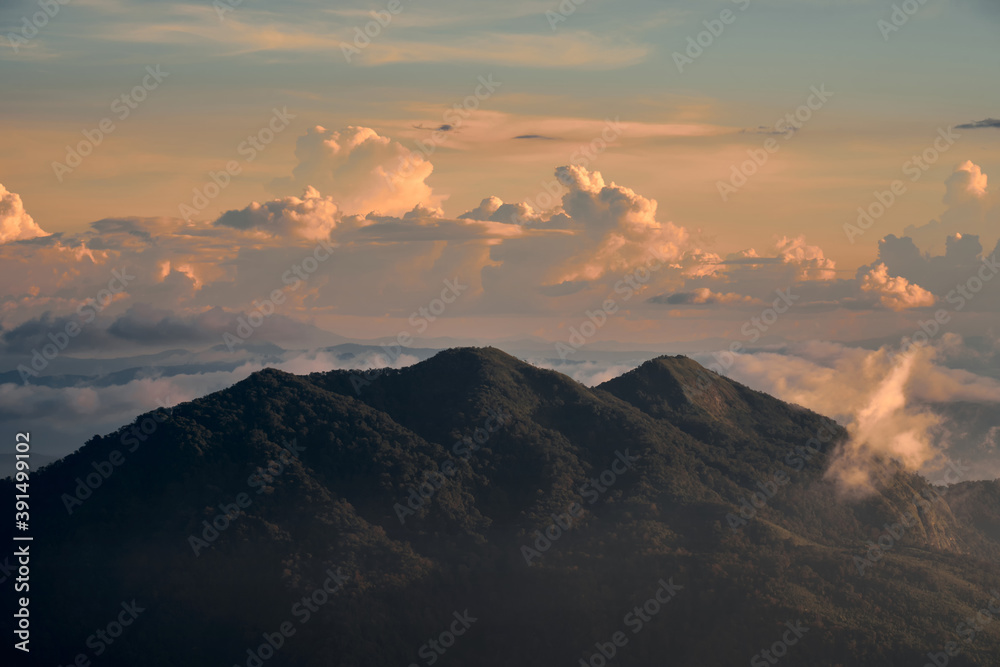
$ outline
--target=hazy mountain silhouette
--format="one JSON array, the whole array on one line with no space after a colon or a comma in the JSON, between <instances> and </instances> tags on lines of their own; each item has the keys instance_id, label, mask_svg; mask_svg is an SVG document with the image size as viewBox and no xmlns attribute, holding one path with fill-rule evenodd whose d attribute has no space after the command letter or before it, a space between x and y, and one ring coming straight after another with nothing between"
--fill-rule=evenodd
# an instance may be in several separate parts
<instances>
[{"instance_id":1,"label":"hazy mountain silhouette","mask_svg":"<svg viewBox=\"0 0 1000 667\"><path fill-rule=\"evenodd\" d=\"M878 492L862 500L843 500L822 474L846 432L832 420L731 382L682 357L661 357L594 389L491 348L448 350L404 370L294 375L267 369L224 391L142 418L36 473L31 479L31 663L68 666L82 652L96 665L296 665L554 665L603 664L594 653L615 651L609 665L697 665L774 664L757 654L792 636L780 661L788 665L922 665L952 642L961 650L949 665L993 665L1000 654L1000 635L987 625L959 627L1000 589L1000 492L995 482L965 483L941 490L889 463L880 467ZM88 640L133 602L143 610L111 644ZM249 657L285 622L295 632L264 660ZM325 584L335 591L303 621L302 600ZM452 645L428 643L458 629ZM641 607L667 589L669 602ZM13 481L4 480L4 498L14 497ZM883 539L881 554L865 544Z\"/></svg>"}]
</instances>

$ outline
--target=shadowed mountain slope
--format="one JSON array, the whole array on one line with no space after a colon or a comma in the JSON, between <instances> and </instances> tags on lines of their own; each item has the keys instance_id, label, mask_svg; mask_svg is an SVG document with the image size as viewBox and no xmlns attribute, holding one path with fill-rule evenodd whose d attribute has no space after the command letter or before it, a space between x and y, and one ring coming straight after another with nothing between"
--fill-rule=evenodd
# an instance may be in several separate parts
<instances>
[{"instance_id":1,"label":"shadowed mountain slope","mask_svg":"<svg viewBox=\"0 0 1000 667\"><path fill-rule=\"evenodd\" d=\"M267 369L224 391L142 418L111 435L93 438L81 450L32 476L32 661L67 665L81 652L103 665L257 665L249 655L286 621L295 631L261 664L272 665L529 665L580 664L622 630L627 638L611 665L742 665L783 637L788 620L808 628L782 660L787 665L920 665L951 641L963 641L952 665L988 665L1000 651L1000 636L988 628L965 644L955 627L986 604L1000 583L996 521L1000 498L986 482L941 490L886 463L878 492L862 500L844 501L822 473L847 433L831 420L707 372L690 359L662 357L594 389L491 349L454 349L402 370L294 375ZM146 611L98 656L88 639L133 598ZM662 582L684 587L637 628L626 614L655 595ZM305 619L293 609L339 570L342 587ZM429 645L465 611L476 620L441 653ZM9 498L16 492L9 479L1 483Z\"/></svg>"}]
</instances>

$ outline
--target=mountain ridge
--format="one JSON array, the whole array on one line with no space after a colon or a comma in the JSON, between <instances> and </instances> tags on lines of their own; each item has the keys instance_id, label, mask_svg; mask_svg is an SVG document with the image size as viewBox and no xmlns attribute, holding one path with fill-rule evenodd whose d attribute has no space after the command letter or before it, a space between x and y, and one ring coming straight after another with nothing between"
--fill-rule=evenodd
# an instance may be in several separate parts
<instances>
[{"instance_id":1,"label":"mountain ridge","mask_svg":"<svg viewBox=\"0 0 1000 667\"><path fill-rule=\"evenodd\" d=\"M610 635L632 600L644 600L660 579L684 586L655 620L665 631L638 634L617 658L622 664L657 665L668 654L679 664L729 664L757 653L759 640L795 616L812 628L787 664L891 664L917 660L943 643L953 627L1000 579L988 567L998 561L1000 497L977 482L942 490L887 463L878 492L862 501L845 502L824 474L831 453L848 435L834 421L710 373L684 357L660 357L593 389L492 348L449 350L408 368L295 375L267 368L223 391L138 419L114 433L91 439L83 448L33 476L33 513L40 522L38 568L47 574L34 593L47 609L79 609L75 615L40 617L40 656L63 661L83 646L93 619L125 598L151 601L140 631L100 658L106 664L245 664L247 647L287 619L290 601L308 594L339 568L347 582L317 621L309 621L267 665L420 663L417 650L457 608L481 616L446 659L484 665L577 663ZM125 459L78 505L64 501L116 451ZM984 634L954 664L982 664L1000 645ZM886 526L902 534L876 558L865 542L885 543ZM65 558L77 563L83 578L56 569ZM170 637L185 637L196 649L194 659ZM212 627L212 641L198 639L197 627ZM908 511L916 521L897 529Z\"/></svg>"}]
</instances>

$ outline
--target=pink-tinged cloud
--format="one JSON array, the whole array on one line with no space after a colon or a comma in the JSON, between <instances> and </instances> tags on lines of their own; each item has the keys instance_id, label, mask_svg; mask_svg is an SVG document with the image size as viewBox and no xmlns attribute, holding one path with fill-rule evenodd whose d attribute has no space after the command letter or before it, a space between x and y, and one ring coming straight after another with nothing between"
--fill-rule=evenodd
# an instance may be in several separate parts
<instances>
[{"instance_id":1,"label":"pink-tinged cloud","mask_svg":"<svg viewBox=\"0 0 1000 667\"><path fill-rule=\"evenodd\" d=\"M612 183L606 184L601 172L592 172L580 166L563 166L556 169L556 177L569 190L563 197L561 206L553 217L566 216L592 243L557 269L553 283L596 280L610 274L627 272L652 261L675 261L680 258L690 238L687 230L670 222L657 221L657 202L637 194L629 188Z\"/></svg>"},{"instance_id":2,"label":"pink-tinged cloud","mask_svg":"<svg viewBox=\"0 0 1000 667\"><path fill-rule=\"evenodd\" d=\"M222 215L214 224L244 230L254 229L280 236L295 236L311 240L328 239L344 217L332 197L322 196L319 191L309 186L300 198L294 196L277 199L263 203L253 202L242 210L231 210Z\"/></svg>"},{"instance_id":3,"label":"pink-tinged cloud","mask_svg":"<svg viewBox=\"0 0 1000 667\"><path fill-rule=\"evenodd\" d=\"M444 197L435 195L425 182L433 170L433 165L421 154L366 127L352 126L340 131L329 130L321 126L314 126L298 139L295 153L299 162L291 177L272 181L272 187L285 195L312 187L336 201L343 213L364 215L373 212L383 215L402 215L419 205L433 209L439 208Z\"/></svg>"},{"instance_id":4,"label":"pink-tinged cloud","mask_svg":"<svg viewBox=\"0 0 1000 667\"><path fill-rule=\"evenodd\" d=\"M825 257L823 250L818 246L807 244L804 234L792 239L783 236L777 243L776 248L782 263L797 266L797 279L802 281L815 280L833 280L836 276L835 269L836 265L834 261Z\"/></svg>"},{"instance_id":5,"label":"pink-tinged cloud","mask_svg":"<svg viewBox=\"0 0 1000 667\"><path fill-rule=\"evenodd\" d=\"M979 166L970 161L966 161L956 167L951 177L946 181L947 191L944 200L946 204L953 205L961 204L971 200L983 199L988 194L988 177Z\"/></svg>"},{"instance_id":6,"label":"pink-tinged cloud","mask_svg":"<svg viewBox=\"0 0 1000 667\"><path fill-rule=\"evenodd\" d=\"M938 429L944 419L932 411L928 404L961 401L992 403L1000 401L1000 382L965 371L946 367L941 360L950 346L965 349L959 336L947 333L935 346L913 346L908 351L895 353L889 348L870 350L821 341L813 341L792 346L783 354L773 353L737 354L729 373L731 377L781 398L835 418L847 426L851 435L850 441L835 453L828 473L848 491L868 490L882 465L874 463L876 457L894 458L910 470L931 474L937 470L949 443Z\"/></svg>"},{"instance_id":7,"label":"pink-tinged cloud","mask_svg":"<svg viewBox=\"0 0 1000 667\"><path fill-rule=\"evenodd\" d=\"M937 219L918 225L909 225L904 230L904 235L911 238L916 246L925 253L940 254L946 250L946 240L956 234L978 236L984 247L992 247L1000 237L1000 196L989 188L988 177L979 166L969 160L958 165L945 183L944 203L949 207Z\"/></svg>"},{"instance_id":8,"label":"pink-tinged cloud","mask_svg":"<svg viewBox=\"0 0 1000 667\"><path fill-rule=\"evenodd\" d=\"M0 183L0 244L13 241L30 239L48 235L48 233L41 229L27 212L19 195L9 191Z\"/></svg>"},{"instance_id":9,"label":"pink-tinged cloud","mask_svg":"<svg viewBox=\"0 0 1000 667\"><path fill-rule=\"evenodd\" d=\"M871 293L877 296L881 305L894 311L900 311L912 308L933 306L936 300L933 294L916 284L912 284L905 278L901 276L889 276L887 265L880 263L871 269L862 279L861 290L867 293Z\"/></svg>"}]
</instances>

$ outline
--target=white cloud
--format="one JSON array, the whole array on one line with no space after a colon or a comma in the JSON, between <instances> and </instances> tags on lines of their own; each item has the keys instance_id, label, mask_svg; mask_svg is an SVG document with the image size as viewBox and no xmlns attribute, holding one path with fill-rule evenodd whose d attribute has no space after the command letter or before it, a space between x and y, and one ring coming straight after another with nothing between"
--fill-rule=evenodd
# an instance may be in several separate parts
<instances>
[{"instance_id":1,"label":"white cloud","mask_svg":"<svg viewBox=\"0 0 1000 667\"><path fill-rule=\"evenodd\" d=\"M214 224L243 230L257 229L282 235L293 235L312 240L328 239L343 217L332 197L325 197L309 185L301 197L292 196L273 200L262 204L254 202L242 210L233 210L226 212Z\"/></svg>"},{"instance_id":2,"label":"white cloud","mask_svg":"<svg viewBox=\"0 0 1000 667\"><path fill-rule=\"evenodd\" d=\"M41 229L27 212L19 195L9 191L0 183L0 244L18 240L25 240L48 235L48 233Z\"/></svg>"},{"instance_id":3,"label":"white cloud","mask_svg":"<svg viewBox=\"0 0 1000 667\"><path fill-rule=\"evenodd\" d=\"M872 293L877 296L881 305L894 311L900 311L912 308L927 307L934 305L936 300L933 294L918 285L910 283L906 278L899 276L891 277L885 264L880 263L871 269L862 279L860 289L864 292Z\"/></svg>"},{"instance_id":4,"label":"white cloud","mask_svg":"<svg viewBox=\"0 0 1000 667\"><path fill-rule=\"evenodd\" d=\"M796 279L801 281L816 280L831 280L835 278L835 262L825 256L821 247L807 244L804 234L794 238L782 237L776 244L776 249L779 257L783 263L795 266L797 271Z\"/></svg>"},{"instance_id":5,"label":"white cloud","mask_svg":"<svg viewBox=\"0 0 1000 667\"><path fill-rule=\"evenodd\" d=\"M905 228L904 235L912 238L915 244L925 253L940 254L945 251L946 239L957 234L978 236L985 247L992 247L1000 238L1000 197L988 187L988 175L979 166L969 160L956 166L954 171L945 184L946 192L944 200L948 207L939 218L920 225L910 225Z\"/></svg>"},{"instance_id":6,"label":"white cloud","mask_svg":"<svg viewBox=\"0 0 1000 667\"><path fill-rule=\"evenodd\" d=\"M988 178L979 166L970 161L966 161L956 167L954 172L946 182L947 192L944 200L946 204L955 205L982 199L988 195Z\"/></svg>"},{"instance_id":7,"label":"white cloud","mask_svg":"<svg viewBox=\"0 0 1000 667\"><path fill-rule=\"evenodd\" d=\"M314 126L298 139L295 153L299 162L290 178L276 179L271 185L281 191L302 191L310 186L330 197L344 213L363 215L372 212L384 215L402 215L418 205L438 209L444 197L435 195L425 182L433 170L433 165L420 154L366 127L352 126L340 131L328 130L321 126Z\"/></svg>"},{"instance_id":8,"label":"white cloud","mask_svg":"<svg viewBox=\"0 0 1000 667\"><path fill-rule=\"evenodd\" d=\"M597 280L608 274L619 274L631 271L655 258L660 261L673 261L679 259L689 240L688 230L670 223L657 221L657 202L637 194L629 188L612 183L607 184L600 172L588 170L578 166L563 166L556 169L556 178L568 188L556 215L563 213L591 244L560 267L554 277L554 283Z\"/></svg>"},{"instance_id":9,"label":"white cloud","mask_svg":"<svg viewBox=\"0 0 1000 667\"><path fill-rule=\"evenodd\" d=\"M936 469L951 443L941 438L943 418L929 408L929 404L962 401L989 403L1000 402L1000 382L965 371L945 367L940 363L941 349L931 346L914 346L903 353L884 348L875 351L818 341L791 346L783 353L737 354L727 373L730 377L780 398L835 418L849 429L851 440L831 466L832 474L849 489L869 488L874 473L873 456L895 458L910 470L928 473ZM938 346L955 345L955 340Z\"/></svg>"}]
</instances>

